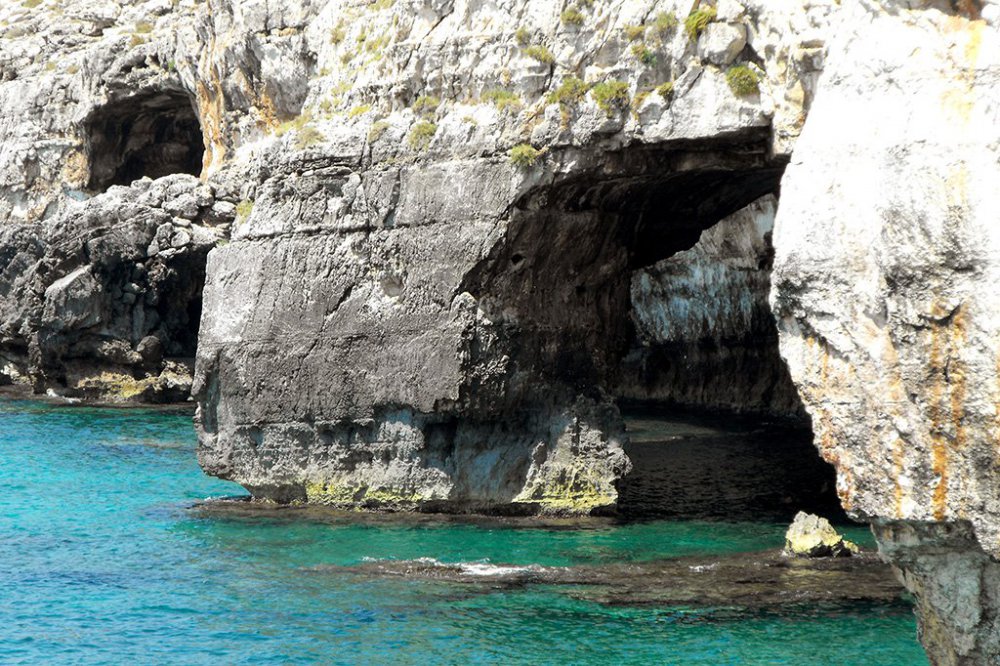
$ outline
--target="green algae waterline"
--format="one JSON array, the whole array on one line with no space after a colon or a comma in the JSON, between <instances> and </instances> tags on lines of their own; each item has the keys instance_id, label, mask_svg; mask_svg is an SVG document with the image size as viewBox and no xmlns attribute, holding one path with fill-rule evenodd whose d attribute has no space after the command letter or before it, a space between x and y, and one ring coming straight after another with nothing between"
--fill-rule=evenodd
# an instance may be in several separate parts
<instances>
[{"instance_id":1,"label":"green algae waterline","mask_svg":"<svg viewBox=\"0 0 1000 666\"><path fill-rule=\"evenodd\" d=\"M470 586L423 579L358 577L346 569L376 560L427 560L471 566L564 567L653 562L664 558L716 556L780 547L785 526L775 523L672 522L548 524L423 518L411 520L320 520L312 513L198 510L190 507L205 498L243 494L237 486L205 477L196 466L190 416L159 411L60 408L29 402L0 402L0 661L6 664L72 663L215 664L497 663L556 664L812 664L819 645L827 663L897 666L928 663L918 643L912 610L903 603L814 604L751 610L729 606L616 605L581 597L570 588L545 585ZM859 528L848 535L870 545Z\"/></svg>"}]
</instances>

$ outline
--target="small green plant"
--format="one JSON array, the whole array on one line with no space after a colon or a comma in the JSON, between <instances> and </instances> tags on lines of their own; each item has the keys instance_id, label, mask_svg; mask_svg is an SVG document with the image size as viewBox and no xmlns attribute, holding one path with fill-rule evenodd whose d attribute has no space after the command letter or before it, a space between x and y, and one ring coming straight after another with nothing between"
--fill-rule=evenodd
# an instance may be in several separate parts
<instances>
[{"instance_id":1,"label":"small green plant","mask_svg":"<svg viewBox=\"0 0 1000 666\"><path fill-rule=\"evenodd\" d=\"M385 121L376 121L369 130L368 135L369 143L375 143L380 139L391 126L389 122Z\"/></svg>"},{"instance_id":2,"label":"small green plant","mask_svg":"<svg viewBox=\"0 0 1000 666\"><path fill-rule=\"evenodd\" d=\"M512 148L509 153L509 157L511 164L524 168L533 166L538 162L542 155L542 151L536 149L528 143L520 144Z\"/></svg>"},{"instance_id":3,"label":"small green plant","mask_svg":"<svg viewBox=\"0 0 1000 666\"><path fill-rule=\"evenodd\" d=\"M625 36L628 41L636 41L644 38L646 26L642 24L638 24L636 25L628 25L622 30Z\"/></svg>"},{"instance_id":4,"label":"small green plant","mask_svg":"<svg viewBox=\"0 0 1000 666\"><path fill-rule=\"evenodd\" d=\"M254 205L254 200L244 199L238 203L235 210L236 214L235 223L238 226L244 223L251 215Z\"/></svg>"},{"instance_id":5,"label":"small green plant","mask_svg":"<svg viewBox=\"0 0 1000 666\"><path fill-rule=\"evenodd\" d=\"M372 110L372 104L363 104L351 108L348 112L348 118L352 119L365 114Z\"/></svg>"},{"instance_id":6,"label":"small green plant","mask_svg":"<svg viewBox=\"0 0 1000 666\"><path fill-rule=\"evenodd\" d=\"M312 117L310 113L306 112L290 120L283 122L276 128L275 132L278 136L282 136L288 132L294 130L298 131L302 129L307 125L312 122Z\"/></svg>"},{"instance_id":7,"label":"small green plant","mask_svg":"<svg viewBox=\"0 0 1000 666\"><path fill-rule=\"evenodd\" d=\"M440 105L440 99L434 96L424 95L418 97L414 102L412 106L412 110L419 115L434 115Z\"/></svg>"},{"instance_id":8,"label":"small green plant","mask_svg":"<svg viewBox=\"0 0 1000 666\"><path fill-rule=\"evenodd\" d=\"M390 8L395 4L395 0L375 0L371 7L376 10L382 10Z\"/></svg>"},{"instance_id":9,"label":"small green plant","mask_svg":"<svg viewBox=\"0 0 1000 666\"><path fill-rule=\"evenodd\" d=\"M672 99L674 91L674 82L666 82L656 87L655 91L660 95L663 99L668 100Z\"/></svg>"},{"instance_id":10,"label":"small green plant","mask_svg":"<svg viewBox=\"0 0 1000 666\"><path fill-rule=\"evenodd\" d=\"M519 96L514 92L504 89L491 89L483 92L482 97L482 101L491 103L502 112L509 111L515 111L521 107L522 102Z\"/></svg>"},{"instance_id":11,"label":"small green plant","mask_svg":"<svg viewBox=\"0 0 1000 666\"><path fill-rule=\"evenodd\" d=\"M153 29L153 25L148 22L137 22L134 27L134 32L138 34L147 34L151 33Z\"/></svg>"},{"instance_id":12,"label":"small green plant","mask_svg":"<svg viewBox=\"0 0 1000 666\"><path fill-rule=\"evenodd\" d=\"M579 26L583 24L585 20L584 14L575 6L570 6L561 13L561 20L563 24L573 26Z\"/></svg>"},{"instance_id":13,"label":"small green plant","mask_svg":"<svg viewBox=\"0 0 1000 666\"><path fill-rule=\"evenodd\" d=\"M331 44L338 45L346 38L346 30L342 20L331 30L330 38Z\"/></svg>"},{"instance_id":14,"label":"small green plant","mask_svg":"<svg viewBox=\"0 0 1000 666\"><path fill-rule=\"evenodd\" d=\"M640 42L633 45L631 49L632 52L640 62L647 66L651 66L655 64L657 60L657 56L655 52L643 43Z\"/></svg>"},{"instance_id":15,"label":"small green plant","mask_svg":"<svg viewBox=\"0 0 1000 666\"><path fill-rule=\"evenodd\" d=\"M38 7L42 2L42 0L24 0L21 5L26 8L31 9Z\"/></svg>"},{"instance_id":16,"label":"small green plant","mask_svg":"<svg viewBox=\"0 0 1000 666\"><path fill-rule=\"evenodd\" d=\"M408 144L413 150L422 151L428 148L437 130L437 124L426 121L422 121L415 124L408 138Z\"/></svg>"},{"instance_id":17,"label":"small green plant","mask_svg":"<svg viewBox=\"0 0 1000 666\"><path fill-rule=\"evenodd\" d=\"M729 86L735 95L740 96L747 96L759 93L760 76L753 70L745 65L737 65L729 69L726 74L726 79Z\"/></svg>"},{"instance_id":18,"label":"small green plant","mask_svg":"<svg viewBox=\"0 0 1000 666\"><path fill-rule=\"evenodd\" d=\"M298 131L295 142L295 146L299 151L319 143L324 140L324 136L319 130L312 126L308 126Z\"/></svg>"},{"instance_id":19,"label":"small green plant","mask_svg":"<svg viewBox=\"0 0 1000 666\"><path fill-rule=\"evenodd\" d=\"M523 27L519 27L515 33L515 39L520 47L527 47L531 40L531 32L527 28L522 26Z\"/></svg>"},{"instance_id":20,"label":"small green plant","mask_svg":"<svg viewBox=\"0 0 1000 666\"><path fill-rule=\"evenodd\" d=\"M696 40L704 29L717 18L717 11L715 7L706 7L693 11L685 20L685 30L690 40Z\"/></svg>"},{"instance_id":21,"label":"small green plant","mask_svg":"<svg viewBox=\"0 0 1000 666\"><path fill-rule=\"evenodd\" d=\"M174 60L169 60L166 64L166 70L169 72L175 72L176 70L176 64Z\"/></svg>"},{"instance_id":22,"label":"small green plant","mask_svg":"<svg viewBox=\"0 0 1000 666\"><path fill-rule=\"evenodd\" d=\"M561 105L571 106L580 103L585 97L591 86L586 83L577 77L569 76L562 81L558 88L548 95L547 100L550 103L558 103Z\"/></svg>"},{"instance_id":23,"label":"small green plant","mask_svg":"<svg viewBox=\"0 0 1000 666\"><path fill-rule=\"evenodd\" d=\"M662 12L656 16L653 25L653 30L661 37L667 36L669 32L676 28L679 22L675 13L670 13Z\"/></svg>"},{"instance_id":24,"label":"small green plant","mask_svg":"<svg viewBox=\"0 0 1000 666\"><path fill-rule=\"evenodd\" d=\"M525 54L529 57L541 63L549 65L553 64L555 60L554 56L547 47L540 45L533 45L525 48Z\"/></svg>"},{"instance_id":25,"label":"small green plant","mask_svg":"<svg viewBox=\"0 0 1000 666\"><path fill-rule=\"evenodd\" d=\"M628 108L630 102L629 87L627 82L612 80L599 83L592 88L591 93L595 101L602 110L610 117L617 112Z\"/></svg>"}]
</instances>

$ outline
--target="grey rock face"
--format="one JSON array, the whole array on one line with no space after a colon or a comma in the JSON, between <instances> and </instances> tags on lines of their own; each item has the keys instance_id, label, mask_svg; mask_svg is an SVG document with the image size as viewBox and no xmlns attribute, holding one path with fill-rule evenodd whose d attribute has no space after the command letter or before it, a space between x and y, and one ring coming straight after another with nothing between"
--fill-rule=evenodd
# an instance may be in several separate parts
<instances>
[{"instance_id":1,"label":"grey rock face","mask_svg":"<svg viewBox=\"0 0 1000 666\"><path fill-rule=\"evenodd\" d=\"M7 268L0 276L0 368L6 382L31 384L37 392L53 387L59 394L117 401L176 401L188 397L191 369L182 362L194 356L206 256L220 237L221 230L187 222L182 227L165 210L185 192L203 187L194 176L174 176L152 182L141 181L131 188L115 187L109 192L68 208L43 228L35 226L0 227L0 254L8 258ZM168 194L161 198L153 195L158 189Z\"/></svg>"},{"instance_id":2,"label":"grey rock face","mask_svg":"<svg viewBox=\"0 0 1000 666\"><path fill-rule=\"evenodd\" d=\"M774 234L773 302L784 354L825 456L838 467L845 506L866 518L970 526L983 553L997 555L1000 520L994 447L996 414L995 245L997 2L978 2L984 21L942 2L718 1L718 19L694 39L660 16L687 14L691 2L620 0L592 4L579 27L562 25L557 3L395 2L75 0L58 16L8 1L0 11L0 380L135 396L184 389L184 372L171 358L191 351L201 272L208 261L194 388L199 405L200 459L208 472L239 481L260 497L360 507L590 511L615 504L615 482L628 468L615 397L657 397L697 404L793 413L796 404L773 352L760 293L766 288L766 233L741 221L706 230L777 188L790 159ZM979 594L976 616L940 601L952 578L964 590L992 569L929 553L939 537L918 530L905 540L879 533L886 554L913 576L931 652L944 663L992 659L992 596ZM680 371L642 384L621 369L639 346L638 327L648 348L685 356L704 381L684 390ZM739 63L760 74L760 89L737 96L726 82L727 69ZM717 375L750 370L765 379L756 386L726 386ZM684 315L658 295L695 286ZM981 562L969 536L947 547ZM232 221L232 244L214 248Z\"/></svg>"}]
</instances>

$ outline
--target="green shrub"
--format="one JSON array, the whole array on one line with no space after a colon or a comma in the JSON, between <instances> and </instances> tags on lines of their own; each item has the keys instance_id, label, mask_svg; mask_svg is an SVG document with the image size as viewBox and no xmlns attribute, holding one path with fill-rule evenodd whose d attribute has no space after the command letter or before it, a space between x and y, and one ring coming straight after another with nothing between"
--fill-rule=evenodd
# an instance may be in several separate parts
<instances>
[{"instance_id":1,"label":"green shrub","mask_svg":"<svg viewBox=\"0 0 1000 666\"><path fill-rule=\"evenodd\" d=\"M562 81L558 88L548 95L547 100L550 103L558 103L562 105L575 105L582 101L591 87L583 81L577 77L569 76Z\"/></svg>"},{"instance_id":2,"label":"green shrub","mask_svg":"<svg viewBox=\"0 0 1000 666\"><path fill-rule=\"evenodd\" d=\"M531 40L531 32L527 28L522 26L523 27L519 27L515 33L515 39L520 47L527 47Z\"/></svg>"},{"instance_id":3,"label":"green shrub","mask_svg":"<svg viewBox=\"0 0 1000 666\"><path fill-rule=\"evenodd\" d=\"M521 167L529 167L533 166L538 162L542 155L542 151L539 151L529 144L520 144L511 149L509 155L511 164Z\"/></svg>"},{"instance_id":4,"label":"green shrub","mask_svg":"<svg viewBox=\"0 0 1000 666\"><path fill-rule=\"evenodd\" d=\"M606 114L610 116L617 112L628 108L630 102L629 85L627 82L611 80L599 83L592 88L591 92L595 101L598 105Z\"/></svg>"},{"instance_id":5,"label":"green shrub","mask_svg":"<svg viewBox=\"0 0 1000 666\"><path fill-rule=\"evenodd\" d=\"M625 36L628 41L636 41L644 38L646 27L645 25L640 24L638 25L628 25L622 30Z\"/></svg>"},{"instance_id":6,"label":"green shrub","mask_svg":"<svg viewBox=\"0 0 1000 666\"><path fill-rule=\"evenodd\" d=\"M671 31L677 27L678 21L676 14L663 12L663 13L658 14L654 21L653 26L654 31L661 37L665 37Z\"/></svg>"},{"instance_id":7,"label":"green shrub","mask_svg":"<svg viewBox=\"0 0 1000 666\"><path fill-rule=\"evenodd\" d=\"M704 29L711 23L715 21L717 16L717 10L713 7L706 7L693 11L685 20L685 31L691 40L696 40Z\"/></svg>"},{"instance_id":8,"label":"green shrub","mask_svg":"<svg viewBox=\"0 0 1000 666\"><path fill-rule=\"evenodd\" d=\"M437 124L426 121L422 121L415 124L412 129L408 139L408 143L411 148L417 151L422 151L428 148L437 130Z\"/></svg>"},{"instance_id":9,"label":"green shrub","mask_svg":"<svg viewBox=\"0 0 1000 666\"><path fill-rule=\"evenodd\" d=\"M391 126L389 122L385 121L378 121L373 124L369 130L368 135L368 139L370 143L374 143L378 141Z\"/></svg>"},{"instance_id":10,"label":"green shrub","mask_svg":"<svg viewBox=\"0 0 1000 666\"><path fill-rule=\"evenodd\" d=\"M482 100L486 102L491 103L503 112L509 110L514 111L520 108L522 104L520 97L515 93L511 91L503 89L492 89L484 91L482 95Z\"/></svg>"},{"instance_id":11,"label":"green shrub","mask_svg":"<svg viewBox=\"0 0 1000 666\"><path fill-rule=\"evenodd\" d=\"M298 131L295 141L295 148L301 150L319 143L324 139L324 135L319 130L312 126L308 126Z\"/></svg>"},{"instance_id":12,"label":"green shrub","mask_svg":"<svg viewBox=\"0 0 1000 666\"><path fill-rule=\"evenodd\" d=\"M254 205L254 201L252 200L244 199L237 204L236 209L235 225L240 225L246 221L251 215Z\"/></svg>"},{"instance_id":13,"label":"green shrub","mask_svg":"<svg viewBox=\"0 0 1000 666\"><path fill-rule=\"evenodd\" d=\"M151 33L153 29L153 25L148 22L139 22L135 24L134 29L135 33L142 34L146 34Z\"/></svg>"},{"instance_id":14,"label":"green shrub","mask_svg":"<svg viewBox=\"0 0 1000 666\"><path fill-rule=\"evenodd\" d=\"M549 65L553 64L555 60L554 56L547 47L539 45L533 45L525 49L525 54L529 57L541 63Z\"/></svg>"},{"instance_id":15,"label":"green shrub","mask_svg":"<svg viewBox=\"0 0 1000 666\"><path fill-rule=\"evenodd\" d=\"M331 44L338 45L346 38L346 30L342 20L331 30L330 38Z\"/></svg>"},{"instance_id":16,"label":"green shrub","mask_svg":"<svg viewBox=\"0 0 1000 666\"><path fill-rule=\"evenodd\" d=\"M632 46L631 50L638 60L645 65L650 66L656 64L657 56L655 52L643 43L637 43Z\"/></svg>"},{"instance_id":17,"label":"green shrub","mask_svg":"<svg viewBox=\"0 0 1000 666\"><path fill-rule=\"evenodd\" d=\"M362 104L364 105L359 105L352 108L348 111L348 118L352 119L364 114L372 110L372 105L368 104Z\"/></svg>"},{"instance_id":18,"label":"green shrub","mask_svg":"<svg viewBox=\"0 0 1000 666\"><path fill-rule=\"evenodd\" d=\"M760 79L757 73L745 65L737 65L729 69L726 74L726 80L731 90L738 96L748 96L754 94L759 93L759 87Z\"/></svg>"},{"instance_id":19,"label":"green shrub","mask_svg":"<svg viewBox=\"0 0 1000 666\"><path fill-rule=\"evenodd\" d=\"M434 96L424 95L418 97L414 102L412 106L412 110L419 115L433 115L441 104L440 99Z\"/></svg>"},{"instance_id":20,"label":"green shrub","mask_svg":"<svg viewBox=\"0 0 1000 666\"><path fill-rule=\"evenodd\" d=\"M562 12L561 16L561 20L563 24L575 26L579 26L583 24L585 20L585 16L575 6L571 6Z\"/></svg>"},{"instance_id":21,"label":"green shrub","mask_svg":"<svg viewBox=\"0 0 1000 666\"><path fill-rule=\"evenodd\" d=\"M666 82L656 87L655 91L664 99L669 100L672 98L674 90L674 82Z\"/></svg>"},{"instance_id":22,"label":"green shrub","mask_svg":"<svg viewBox=\"0 0 1000 666\"><path fill-rule=\"evenodd\" d=\"M26 8L31 9L38 7L42 2L42 0L24 0L21 5Z\"/></svg>"}]
</instances>

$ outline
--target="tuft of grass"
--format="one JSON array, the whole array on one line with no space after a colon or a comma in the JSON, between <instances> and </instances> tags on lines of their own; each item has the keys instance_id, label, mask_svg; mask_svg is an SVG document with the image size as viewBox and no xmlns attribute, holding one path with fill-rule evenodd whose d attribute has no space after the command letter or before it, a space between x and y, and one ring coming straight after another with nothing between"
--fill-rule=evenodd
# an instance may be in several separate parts
<instances>
[{"instance_id":1,"label":"tuft of grass","mask_svg":"<svg viewBox=\"0 0 1000 666\"><path fill-rule=\"evenodd\" d=\"M717 11L715 7L706 7L693 11L685 20L685 30L690 40L696 40L704 29L717 18Z\"/></svg>"},{"instance_id":2,"label":"tuft of grass","mask_svg":"<svg viewBox=\"0 0 1000 666\"><path fill-rule=\"evenodd\" d=\"M536 149L528 143L520 144L512 148L509 153L509 157L511 164L524 168L533 166L538 162L542 155L542 151Z\"/></svg>"},{"instance_id":3,"label":"tuft of grass","mask_svg":"<svg viewBox=\"0 0 1000 666\"><path fill-rule=\"evenodd\" d=\"M437 124L426 121L422 121L415 124L408 138L408 144L413 150L420 151L426 150L429 146L437 130Z\"/></svg>"},{"instance_id":4,"label":"tuft of grass","mask_svg":"<svg viewBox=\"0 0 1000 666\"><path fill-rule=\"evenodd\" d=\"M389 122L385 121L378 121L372 125L368 133L368 137L369 143L374 143L378 141L391 126Z\"/></svg>"},{"instance_id":5,"label":"tuft of grass","mask_svg":"<svg viewBox=\"0 0 1000 666\"><path fill-rule=\"evenodd\" d=\"M346 29L342 21L339 21L332 29L330 35L331 44L338 45L346 38Z\"/></svg>"},{"instance_id":6,"label":"tuft of grass","mask_svg":"<svg viewBox=\"0 0 1000 666\"><path fill-rule=\"evenodd\" d=\"M244 199L237 204L236 209L236 214L235 223L237 226L243 224L251 215L254 205L254 200Z\"/></svg>"},{"instance_id":7,"label":"tuft of grass","mask_svg":"<svg viewBox=\"0 0 1000 666\"><path fill-rule=\"evenodd\" d=\"M419 115L434 115L441 103L438 97L426 95L422 95L417 98L411 107L413 111Z\"/></svg>"},{"instance_id":8,"label":"tuft of grass","mask_svg":"<svg viewBox=\"0 0 1000 666\"><path fill-rule=\"evenodd\" d=\"M629 25L622 29L627 41L635 41L643 39L646 31L646 26L642 24L638 24L634 25Z\"/></svg>"},{"instance_id":9,"label":"tuft of grass","mask_svg":"<svg viewBox=\"0 0 1000 666\"><path fill-rule=\"evenodd\" d=\"M655 17L653 24L653 29L656 34L661 37L665 37L678 26L679 21L675 13L662 12Z\"/></svg>"},{"instance_id":10,"label":"tuft of grass","mask_svg":"<svg viewBox=\"0 0 1000 666\"><path fill-rule=\"evenodd\" d=\"M288 132L293 130L298 131L303 129L310 123L312 122L312 117L310 113L306 112L290 120L284 122L279 125L275 131L278 136L281 136Z\"/></svg>"},{"instance_id":11,"label":"tuft of grass","mask_svg":"<svg viewBox=\"0 0 1000 666\"><path fill-rule=\"evenodd\" d=\"M726 79L729 86L735 95L740 96L748 96L759 92L760 76L753 70L745 65L738 65L730 68L726 73Z\"/></svg>"},{"instance_id":12,"label":"tuft of grass","mask_svg":"<svg viewBox=\"0 0 1000 666\"><path fill-rule=\"evenodd\" d=\"M38 7L42 2L42 0L24 0L21 5L26 8L31 9Z\"/></svg>"},{"instance_id":13,"label":"tuft of grass","mask_svg":"<svg viewBox=\"0 0 1000 666\"><path fill-rule=\"evenodd\" d=\"M612 80L599 83L592 88L591 93L595 101L602 110L610 117L615 113L627 109L630 103L629 86L628 82Z\"/></svg>"},{"instance_id":14,"label":"tuft of grass","mask_svg":"<svg viewBox=\"0 0 1000 666\"><path fill-rule=\"evenodd\" d=\"M577 27L583 24L585 20L584 14L575 6L570 6L562 12L560 17L563 24Z\"/></svg>"},{"instance_id":15,"label":"tuft of grass","mask_svg":"<svg viewBox=\"0 0 1000 666\"><path fill-rule=\"evenodd\" d=\"M525 54L529 57L541 63L549 65L553 64L555 61L555 57L547 47L540 45L533 45L525 48Z\"/></svg>"},{"instance_id":16,"label":"tuft of grass","mask_svg":"<svg viewBox=\"0 0 1000 666\"><path fill-rule=\"evenodd\" d=\"M655 52L643 43L640 42L632 45L631 51L642 64L649 66L656 64L657 56Z\"/></svg>"},{"instance_id":17,"label":"tuft of grass","mask_svg":"<svg viewBox=\"0 0 1000 666\"><path fill-rule=\"evenodd\" d=\"M575 76L570 76L565 78L557 88L547 96L547 102L570 106L580 103L585 97L591 86Z\"/></svg>"},{"instance_id":18,"label":"tuft of grass","mask_svg":"<svg viewBox=\"0 0 1000 666\"><path fill-rule=\"evenodd\" d=\"M372 110L372 104L363 104L351 108L348 112L348 118L352 119L365 114Z\"/></svg>"},{"instance_id":19,"label":"tuft of grass","mask_svg":"<svg viewBox=\"0 0 1000 666\"><path fill-rule=\"evenodd\" d=\"M147 42L146 38L138 34L133 34L129 42L130 47L136 47Z\"/></svg>"},{"instance_id":20,"label":"tuft of grass","mask_svg":"<svg viewBox=\"0 0 1000 666\"><path fill-rule=\"evenodd\" d=\"M309 147L320 143L325 137L319 130L312 126L308 126L298 131L295 141L295 146L299 151Z\"/></svg>"},{"instance_id":21,"label":"tuft of grass","mask_svg":"<svg viewBox=\"0 0 1000 666\"><path fill-rule=\"evenodd\" d=\"M150 34L153 30L153 25L148 22L137 22L134 27L134 32L138 34Z\"/></svg>"},{"instance_id":22,"label":"tuft of grass","mask_svg":"<svg viewBox=\"0 0 1000 666\"><path fill-rule=\"evenodd\" d=\"M515 111L522 106L522 102L519 96L514 92L504 89L491 89L483 92L481 99L485 102L491 103L502 112L509 111Z\"/></svg>"},{"instance_id":23,"label":"tuft of grass","mask_svg":"<svg viewBox=\"0 0 1000 666\"><path fill-rule=\"evenodd\" d=\"M528 46L531 40L531 33L526 27L522 26L517 29L515 33L515 39L519 45L523 48Z\"/></svg>"},{"instance_id":24,"label":"tuft of grass","mask_svg":"<svg viewBox=\"0 0 1000 666\"><path fill-rule=\"evenodd\" d=\"M666 82L656 87L655 91L663 98L666 100L670 100L672 98L674 91L674 82Z\"/></svg>"}]
</instances>

